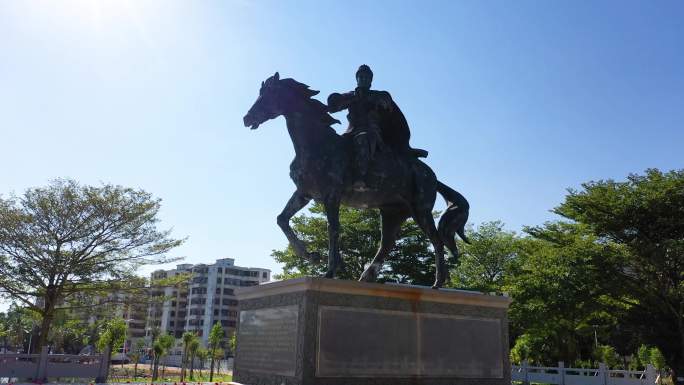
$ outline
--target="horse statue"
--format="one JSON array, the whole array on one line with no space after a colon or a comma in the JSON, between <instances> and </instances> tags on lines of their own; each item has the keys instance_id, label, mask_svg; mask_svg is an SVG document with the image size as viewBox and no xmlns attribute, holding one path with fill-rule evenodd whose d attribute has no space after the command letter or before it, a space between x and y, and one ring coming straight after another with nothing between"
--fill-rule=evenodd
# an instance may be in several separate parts
<instances>
[{"instance_id":1,"label":"horse statue","mask_svg":"<svg viewBox=\"0 0 684 385\"><path fill-rule=\"evenodd\" d=\"M444 255L445 245L457 259L458 250L455 240L455 233L468 243L464 230L469 211L468 202L461 194L437 180L435 173L424 163L414 156L386 151L377 152L369 167L365 189L353 189L353 155L349 138L338 135L331 125L339 122L330 115L326 105L312 97L319 93L291 78L281 79L277 72L262 83L257 100L244 117L244 126L255 129L268 120L283 116L296 154L290 166L290 175L296 186L295 191L276 220L297 255L315 261L320 260L320 253L307 251L304 242L300 240L290 226L290 219L313 199L324 206L328 224L329 248L326 278L333 278L342 261L339 250L339 208L341 204L359 208L378 208L381 215L381 239L380 246L370 265L366 268L359 281L374 282L386 258L396 242L401 225L411 216L429 238L435 250L436 278L432 288L441 288L449 275ZM432 212L438 192L447 201L447 208L436 227Z\"/></svg>"}]
</instances>

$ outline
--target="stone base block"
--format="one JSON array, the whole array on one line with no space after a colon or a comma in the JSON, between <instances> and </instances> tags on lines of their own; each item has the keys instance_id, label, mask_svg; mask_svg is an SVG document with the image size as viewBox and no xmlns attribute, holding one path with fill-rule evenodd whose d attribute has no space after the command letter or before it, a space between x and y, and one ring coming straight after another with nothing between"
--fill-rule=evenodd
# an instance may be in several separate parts
<instances>
[{"instance_id":1,"label":"stone base block","mask_svg":"<svg viewBox=\"0 0 684 385\"><path fill-rule=\"evenodd\" d=\"M509 298L455 290L435 290L428 288L403 285L366 283L318 278L300 278L236 290L240 309L237 331L237 349L234 367L234 381L248 385L499 385L510 385L510 367L508 359L508 332L506 311L510 302Z\"/></svg>"}]
</instances>

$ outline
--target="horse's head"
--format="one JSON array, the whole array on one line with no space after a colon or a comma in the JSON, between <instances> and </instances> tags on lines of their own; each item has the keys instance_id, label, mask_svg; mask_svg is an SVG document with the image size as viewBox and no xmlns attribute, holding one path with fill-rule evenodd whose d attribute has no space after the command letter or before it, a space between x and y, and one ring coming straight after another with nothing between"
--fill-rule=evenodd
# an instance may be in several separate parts
<instances>
[{"instance_id":1,"label":"horse's head","mask_svg":"<svg viewBox=\"0 0 684 385\"><path fill-rule=\"evenodd\" d=\"M304 84L298 82L293 79L280 79L278 71L273 75L262 82L258 97L243 119L245 126L254 129L266 121L295 110L300 106L302 102L308 99L312 96L318 94L318 91L311 90Z\"/></svg>"},{"instance_id":2,"label":"horse's head","mask_svg":"<svg viewBox=\"0 0 684 385\"><path fill-rule=\"evenodd\" d=\"M245 126L255 130L261 124L268 120L276 118L285 112L283 104L284 88L281 84L279 73L277 72L273 75L262 82L257 99L243 119Z\"/></svg>"}]
</instances>

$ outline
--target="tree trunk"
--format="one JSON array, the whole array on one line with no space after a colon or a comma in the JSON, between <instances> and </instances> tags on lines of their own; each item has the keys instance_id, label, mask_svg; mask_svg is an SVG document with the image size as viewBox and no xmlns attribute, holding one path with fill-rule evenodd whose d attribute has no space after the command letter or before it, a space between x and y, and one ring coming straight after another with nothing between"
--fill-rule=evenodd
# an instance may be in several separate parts
<instances>
[{"instance_id":1,"label":"tree trunk","mask_svg":"<svg viewBox=\"0 0 684 385\"><path fill-rule=\"evenodd\" d=\"M194 364L195 354L193 353L190 358L190 377L191 381L194 377L193 378L194 372L193 374L194 368Z\"/></svg>"},{"instance_id":2,"label":"tree trunk","mask_svg":"<svg viewBox=\"0 0 684 385\"><path fill-rule=\"evenodd\" d=\"M134 370L133 375L134 381L137 377L137 370L138 360L136 360L134 364Z\"/></svg>"},{"instance_id":3,"label":"tree trunk","mask_svg":"<svg viewBox=\"0 0 684 385\"><path fill-rule=\"evenodd\" d=\"M39 353L42 347L46 345L48 336L51 326L53 315L52 309L50 307L48 310L48 306L46 303L46 307L41 324L40 333L38 339L34 339L33 347L31 347L31 351ZM33 328L30 332L33 333Z\"/></svg>"},{"instance_id":4,"label":"tree trunk","mask_svg":"<svg viewBox=\"0 0 684 385\"><path fill-rule=\"evenodd\" d=\"M211 354L212 354L210 366L210 371L209 382L212 382L213 380L214 365L215 361L214 356L215 352L213 349Z\"/></svg>"},{"instance_id":5,"label":"tree trunk","mask_svg":"<svg viewBox=\"0 0 684 385\"><path fill-rule=\"evenodd\" d=\"M185 347L183 353L181 363L181 371L180 382L184 382L186 369L187 363L187 347Z\"/></svg>"},{"instance_id":6,"label":"tree trunk","mask_svg":"<svg viewBox=\"0 0 684 385\"><path fill-rule=\"evenodd\" d=\"M153 361L154 365L153 366L153 372L152 377L153 381L156 381L158 377L159 358L155 355Z\"/></svg>"}]
</instances>

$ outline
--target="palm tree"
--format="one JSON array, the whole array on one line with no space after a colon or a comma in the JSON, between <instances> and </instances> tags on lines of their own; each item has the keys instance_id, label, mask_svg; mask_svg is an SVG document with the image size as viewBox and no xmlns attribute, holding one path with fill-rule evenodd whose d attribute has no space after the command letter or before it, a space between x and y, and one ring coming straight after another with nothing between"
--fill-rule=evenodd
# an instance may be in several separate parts
<instances>
[{"instance_id":1,"label":"palm tree","mask_svg":"<svg viewBox=\"0 0 684 385\"><path fill-rule=\"evenodd\" d=\"M153 346L154 358L153 381L158 379L158 372L159 366L161 359L167 355L169 351L173 346L175 341L174 337L168 334L162 334L154 341ZM164 369L162 375L164 375Z\"/></svg>"},{"instance_id":2,"label":"palm tree","mask_svg":"<svg viewBox=\"0 0 684 385\"><path fill-rule=\"evenodd\" d=\"M209 381L212 382L213 380L214 367L216 352L222 340L224 335L224 331L219 322L216 322L210 331L208 339L209 345L211 351L210 356L211 361L210 370L210 374Z\"/></svg>"},{"instance_id":3,"label":"palm tree","mask_svg":"<svg viewBox=\"0 0 684 385\"><path fill-rule=\"evenodd\" d=\"M204 367L205 362L209 354L209 353L206 349L199 347L196 351L196 355L200 362L200 366L199 370L200 374L199 373L200 379L202 376L202 370Z\"/></svg>"},{"instance_id":4,"label":"palm tree","mask_svg":"<svg viewBox=\"0 0 684 385\"><path fill-rule=\"evenodd\" d=\"M197 356L198 350L200 346L200 342L198 338L196 337L189 343L190 363L190 379L194 379L193 374L195 357Z\"/></svg>"},{"instance_id":5,"label":"palm tree","mask_svg":"<svg viewBox=\"0 0 684 385\"><path fill-rule=\"evenodd\" d=\"M184 382L185 378L185 374L188 360L189 350L190 345L195 338L196 340L196 335L192 332L186 332L182 335L183 353L181 365L181 377L179 381Z\"/></svg>"}]
</instances>

